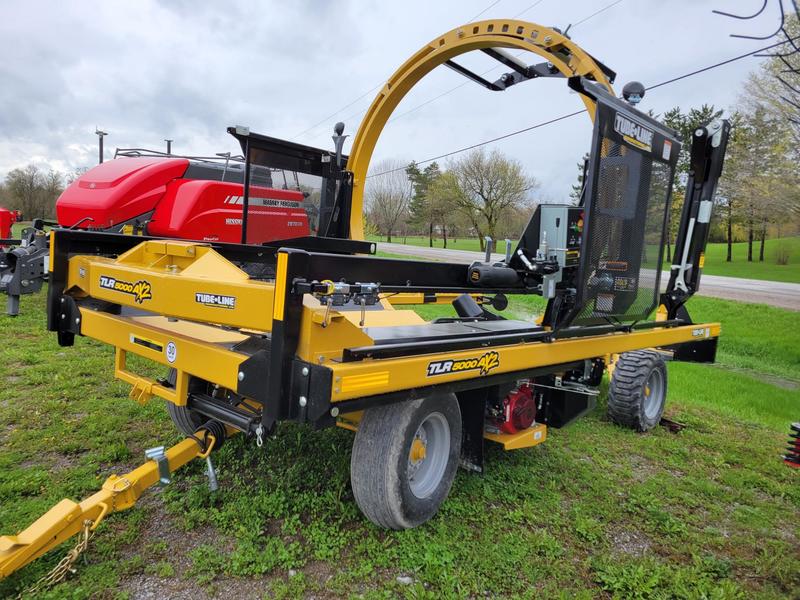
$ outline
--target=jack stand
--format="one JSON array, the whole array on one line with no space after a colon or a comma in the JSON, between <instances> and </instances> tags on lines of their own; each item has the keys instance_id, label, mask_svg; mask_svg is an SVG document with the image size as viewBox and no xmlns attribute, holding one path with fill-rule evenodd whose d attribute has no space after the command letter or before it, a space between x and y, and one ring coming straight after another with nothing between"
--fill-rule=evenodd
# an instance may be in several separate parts
<instances>
[{"instance_id":1,"label":"jack stand","mask_svg":"<svg viewBox=\"0 0 800 600\"><path fill-rule=\"evenodd\" d=\"M216 492L219 488L218 481L215 469L211 459L210 455L206 457L207 468L206 473L208 480L209 490L212 492Z\"/></svg>"}]
</instances>

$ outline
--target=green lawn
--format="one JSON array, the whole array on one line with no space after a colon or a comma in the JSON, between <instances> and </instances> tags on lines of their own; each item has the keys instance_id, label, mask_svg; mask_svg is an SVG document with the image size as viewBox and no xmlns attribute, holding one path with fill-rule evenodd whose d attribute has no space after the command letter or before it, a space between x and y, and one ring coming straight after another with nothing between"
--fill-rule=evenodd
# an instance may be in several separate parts
<instances>
[{"instance_id":1,"label":"green lawn","mask_svg":"<svg viewBox=\"0 0 800 600\"><path fill-rule=\"evenodd\" d=\"M551 431L549 441L540 447L508 453L490 445L484 476L460 472L450 497L434 520L412 531L386 532L373 527L358 513L348 481L351 433L336 428L315 433L301 426L284 426L261 449L240 437L230 440L216 456L221 490L210 494L200 462L183 469L169 488L148 491L135 509L109 517L99 529L76 575L39 598L127 598L144 594L156 598L172 596L366 598L790 598L800 590L800 473L779 461L789 422L800 420L800 348L794 312L696 297L689 305L694 318L723 321L718 366L671 364L668 416L687 425L678 435L661 428L643 436L613 425L604 416L604 399L593 413L564 429ZM73 348L59 348L44 326L44 294L23 297L22 317L0 317L0 375L4 383L0 404L0 530L15 533L63 497L82 498L96 490L109 474L140 464L146 447L179 440L159 400L142 407L127 398L127 386L112 379L112 349L82 337ZM65 554L62 547L0 584L0 597L10 596L39 578ZM509 310L518 316L531 316L542 307L538 298L514 301ZM448 312L449 307L421 307L426 316Z\"/></svg>"},{"instance_id":2,"label":"green lawn","mask_svg":"<svg viewBox=\"0 0 800 600\"><path fill-rule=\"evenodd\" d=\"M747 244L743 242L733 244L732 253L733 259L731 263L726 262L727 246L723 243L712 243L707 246L704 274L788 282L800 283L800 237L767 240L764 263L758 262L758 244L753 245L755 262L747 263ZM459 238L455 241L448 240L448 249L479 251L479 241L473 238ZM416 246L429 246L428 237L414 236L403 238L398 236L393 238L393 242ZM789 250L789 261L787 265L777 265L775 259L775 253L780 246ZM441 239L434 239L434 247L443 247ZM500 240L498 252L504 252L504 242ZM385 239L372 236L371 241L385 241ZM664 268L669 270L669 263L665 260Z\"/></svg>"}]
</instances>

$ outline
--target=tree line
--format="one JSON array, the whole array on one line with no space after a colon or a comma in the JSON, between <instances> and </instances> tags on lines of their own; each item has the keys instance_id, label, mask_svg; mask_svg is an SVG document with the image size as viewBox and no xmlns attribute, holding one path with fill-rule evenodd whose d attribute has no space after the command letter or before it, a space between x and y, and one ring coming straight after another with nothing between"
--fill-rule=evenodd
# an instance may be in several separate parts
<instances>
[{"instance_id":1,"label":"tree line","mask_svg":"<svg viewBox=\"0 0 800 600\"><path fill-rule=\"evenodd\" d=\"M488 152L482 148L478 148L453 161L444 170L435 161L423 168L414 162L406 164L396 160L384 160L374 166L368 179L366 191L366 214L371 233L383 235L390 243L393 236L426 234L432 247L435 236L441 238L445 248L449 239L461 237L477 237L483 251L485 236L496 240L508 237L516 239L530 214L533 204L533 193L538 187L538 181L526 174L520 162L510 158L495 150Z\"/></svg>"},{"instance_id":2,"label":"tree line","mask_svg":"<svg viewBox=\"0 0 800 600\"><path fill-rule=\"evenodd\" d=\"M35 218L53 219L55 215L55 202L67 185L73 181L77 174L66 175L52 169L45 171L34 164L30 164L25 167L14 169L7 174L4 180L0 185L0 205L13 210L20 210L23 219L28 220Z\"/></svg>"}]
</instances>

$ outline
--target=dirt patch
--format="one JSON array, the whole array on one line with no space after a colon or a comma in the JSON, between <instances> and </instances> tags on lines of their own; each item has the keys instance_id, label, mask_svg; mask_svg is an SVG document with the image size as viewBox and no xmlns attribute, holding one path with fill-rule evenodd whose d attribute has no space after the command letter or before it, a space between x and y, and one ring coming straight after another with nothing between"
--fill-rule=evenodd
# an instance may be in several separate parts
<instances>
[{"instance_id":1,"label":"dirt patch","mask_svg":"<svg viewBox=\"0 0 800 600\"><path fill-rule=\"evenodd\" d=\"M71 468L76 465L81 453L77 454L63 454L55 452L44 452L36 455L36 457L24 461L18 465L22 468L27 468L39 466L46 468L52 472Z\"/></svg>"},{"instance_id":2,"label":"dirt patch","mask_svg":"<svg viewBox=\"0 0 800 600\"><path fill-rule=\"evenodd\" d=\"M269 590L269 579L245 579L222 577L217 578L211 585L205 588L198 586L194 580L175 577L163 578L153 575L136 575L131 577L126 581L124 589L129 592L131 600L199 600L219 598L234 598L247 600L263 598Z\"/></svg>"},{"instance_id":3,"label":"dirt patch","mask_svg":"<svg viewBox=\"0 0 800 600\"><path fill-rule=\"evenodd\" d=\"M147 511L148 517L142 525L138 543L125 550L122 555L126 558L139 554L150 560L167 559L179 576L186 576L193 564L189 555L191 551L201 545L211 543L221 552L231 552L233 548L232 540L221 538L215 528L208 526L200 526L185 530L178 524L175 518L167 512L156 488L145 494L136 505ZM163 557L155 556L147 547L156 542L165 542L168 549L178 549Z\"/></svg>"},{"instance_id":4,"label":"dirt patch","mask_svg":"<svg viewBox=\"0 0 800 600\"><path fill-rule=\"evenodd\" d=\"M631 556L638 557L644 556L650 549L652 544L647 536L640 532L629 530L620 530L622 531L612 532L611 538L612 546L617 552Z\"/></svg>"},{"instance_id":5,"label":"dirt patch","mask_svg":"<svg viewBox=\"0 0 800 600\"><path fill-rule=\"evenodd\" d=\"M644 482L651 478L654 475L663 471L664 470L654 464L651 460L640 455L632 454L628 458L633 480L637 482Z\"/></svg>"},{"instance_id":6,"label":"dirt patch","mask_svg":"<svg viewBox=\"0 0 800 600\"><path fill-rule=\"evenodd\" d=\"M336 570L332 564L319 561L315 561L307 564L300 570L311 579L316 581L321 587L325 587L328 581L333 577L336 572Z\"/></svg>"}]
</instances>

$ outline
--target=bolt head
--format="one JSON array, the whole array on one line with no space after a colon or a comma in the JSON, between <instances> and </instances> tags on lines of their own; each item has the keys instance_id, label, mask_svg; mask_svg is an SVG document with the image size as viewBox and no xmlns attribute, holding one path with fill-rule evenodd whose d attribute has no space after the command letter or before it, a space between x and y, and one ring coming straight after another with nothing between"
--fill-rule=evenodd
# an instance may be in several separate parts
<instances>
[{"instance_id":1,"label":"bolt head","mask_svg":"<svg viewBox=\"0 0 800 600\"><path fill-rule=\"evenodd\" d=\"M75 323L78 324L80 323L80 318L78 317L75 318Z\"/></svg>"},{"instance_id":2,"label":"bolt head","mask_svg":"<svg viewBox=\"0 0 800 600\"><path fill-rule=\"evenodd\" d=\"M300 407L305 407L307 404L307 398L304 396L300 396L299 399L299 403Z\"/></svg>"},{"instance_id":3,"label":"bolt head","mask_svg":"<svg viewBox=\"0 0 800 600\"><path fill-rule=\"evenodd\" d=\"M337 407L332 407L330 411L331 416L336 417L338 416L339 412L339 408Z\"/></svg>"},{"instance_id":4,"label":"bolt head","mask_svg":"<svg viewBox=\"0 0 800 600\"><path fill-rule=\"evenodd\" d=\"M309 368L307 367L303 367L301 372L303 376L308 376L309 374Z\"/></svg>"},{"instance_id":5,"label":"bolt head","mask_svg":"<svg viewBox=\"0 0 800 600\"><path fill-rule=\"evenodd\" d=\"M237 377L240 382L244 380L245 376L245 374L241 371L239 371Z\"/></svg>"},{"instance_id":6,"label":"bolt head","mask_svg":"<svg viewBox=\"0 0 800 600\"><path fill-rule=\"evenodd\" d=\"M66 315L63 313L62 312L61 317L62 321L64 319L66 319Z\"/></svg>"}]
</instances>

